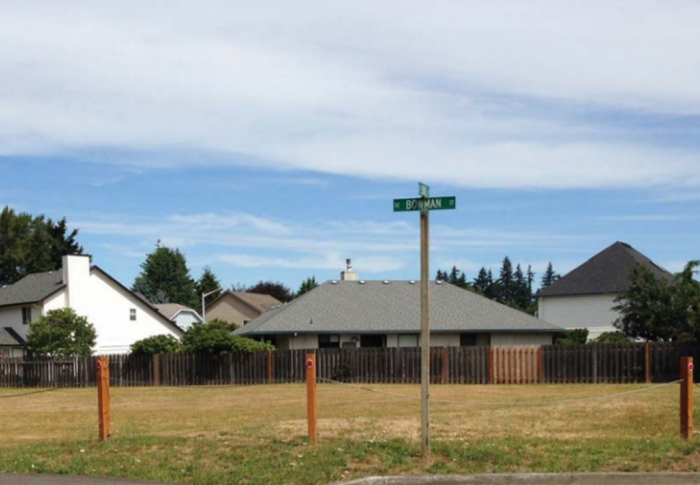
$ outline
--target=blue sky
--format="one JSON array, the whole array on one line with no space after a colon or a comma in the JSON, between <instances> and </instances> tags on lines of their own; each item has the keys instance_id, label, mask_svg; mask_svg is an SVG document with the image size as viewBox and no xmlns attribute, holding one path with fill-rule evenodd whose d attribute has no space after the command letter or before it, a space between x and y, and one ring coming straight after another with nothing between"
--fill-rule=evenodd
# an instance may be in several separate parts
<instances>
[{"instance_id":1,"label":"blue sky","mask_svg":"<svg viewBox=\"0 0 700 485\"><path fill-rule=\"evenodd\" d=\"M226 285L274 278L295 287L307 276L334 279L348 257L365 279L417 278L418 274L418 215L393 213L391 199L416 195L418 179L430 184L434 195L457 195L458 210L433 214L433 270L456 265L473 277L480 266L497 267L505 254L540 273L549 260L564 273L617 240L627 241L671 271L698 257L700 210L700 65L696 60L700 6L691 1L587 2L413 2L296 3L208 2L131 3L127 9L105 2L9 2L0 13L0 205L67 219L80 229L80 240L97 264L128 285L157 239L183 250L196 277L209 264Z\"/></svg>"}]
</instances>

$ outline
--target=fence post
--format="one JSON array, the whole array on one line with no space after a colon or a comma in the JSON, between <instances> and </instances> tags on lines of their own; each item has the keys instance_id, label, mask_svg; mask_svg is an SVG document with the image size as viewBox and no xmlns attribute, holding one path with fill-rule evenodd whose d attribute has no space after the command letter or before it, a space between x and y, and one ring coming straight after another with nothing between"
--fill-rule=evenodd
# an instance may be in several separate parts
<instances>
[{"instance_id":1,"label":"fence post","mask_svg":"<svg viewBox=\"0 0 700 485\"><path fill-rule=\"evenodd\" d=\"M314 445L317 443L317 395L316 372L316 357L315 353L308 353L306 357L306 372L307 394L307 408L308 430L309 444Z\"/></svg>"},{"instance_id":2,"label":"fence post","mask_svg":"<svg viewBox=\"0 0 700 485\"><path fill-rule=\"evenodd\" d=\"M681 400L680 407L680 414L681 434L684 439L688 440L692 438L693 428L693 387L694 383L693 376L693 357L681 357L681 391L680 396Z\"/></svg>"},{"instance_id":3,"label":"fence post","mask_svg":"<svg viewBox=\"0 0 700 485\"><path fill-rule=\"evenodd\" d=\"M268 383L272 385L274 378L273 359L272 350L268 350Z\"/></svg>"},{"instance_id":4,"label":"fence post","mask_svg":"<svg viewBox=\"0 0 700 485\"><path fill-rule=\"evenodd\" d=\"M490 384L494 384L494 351L493 347L489 346L488 359L488 373L489 371L488 382Z\"/></svg>"},{"instance_id":5,"label":"fence post","mask_svg":"<svg viewBox=\"0 0 700 485\"><path fill-rule=\"evenodd\" d=\"M109 357L98 357L97 362L97 379L98 401L99 433L99 437L100 441L106 441L110 436L111 413L110 392L109 384L110 380L109 369Z\"/></svg>"},{"instance_id":6,"label":"fence post","mask_svg":"<svg viewBox=\"0 0 700 485\"><path fill-rule=\"evenodd\" d=\"M445 346L442 350L442 371L441 376L442 380L442 384L448 384L449 380L449 363L448 350Z\"/></svg>"},{"instance_id":7,"label":"fence post","mask_svg":"<svg viewBox=\"0 0 700 485\"><path fill-rule=\"evenodd\" d=\"M652 381L651 376L651 360L650 343L646 342L644 347L645 357L645 382L650 385Z\"/></svg>"},{"instance_id":8,"label":"fence post","mask_svg":"<svg viewBox=\"0 0 700 485\"><path fill-rule=\"evenodd\" d=\"M544 355L542 346L540 346L537 351L537 382L543 385L544 381Z\"/></svg>"},{"instance_id":9,"label":"fence post","mask_svg":"<svg viewBox=\"0 0 700 485\"><path fill-rule=\"evenodd\" d=\"M154 354L153 357L153 378L154 386L160 386L160 362L161 358L160 354Z\"/></svg>"}]
</instances>

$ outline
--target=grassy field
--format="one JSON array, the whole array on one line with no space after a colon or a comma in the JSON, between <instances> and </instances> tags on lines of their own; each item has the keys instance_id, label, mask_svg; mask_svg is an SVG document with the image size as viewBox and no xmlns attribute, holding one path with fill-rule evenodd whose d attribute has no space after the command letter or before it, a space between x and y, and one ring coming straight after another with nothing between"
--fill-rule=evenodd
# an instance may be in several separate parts
<instances>
[{"instance_id":1,"label":"grassy field","mask_svg":"<svg viewBox=\"0 0 700 485\"><path fill-rule=\"evenodd\" d=\"M311 448L305 441L305 387L299 384L249 387L112 389L113 439L105 444L96 440L96 390L74 389L7 397L29 391L0 389L0 471L105 475L187 483L224 484L319 484L377 474L596 471L696 471L700 466L699 447L678 438L678 385L624 397L545 407L501 407L433 404L434 455L429 464L421 461L419 441L420 403L333 385L319 385L320 445ZM644 387L640 386L433 386L434 399L504 402L541 401L609 394ZM419 386L372 386L378 389L418 396Z\"/></svg>"}]
</instances>

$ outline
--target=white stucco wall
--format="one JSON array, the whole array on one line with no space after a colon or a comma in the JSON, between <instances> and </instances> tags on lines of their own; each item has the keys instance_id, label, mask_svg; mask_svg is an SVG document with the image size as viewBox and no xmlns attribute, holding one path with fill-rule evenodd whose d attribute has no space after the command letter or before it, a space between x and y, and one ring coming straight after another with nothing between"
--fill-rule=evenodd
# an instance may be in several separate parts
<instances>
[{"instance_id":1,"label":"white stucco wall","mask_svg":"<svg viewBox=\"0 0 700 485\"><path fill-rule=\"evenodd\" d=\"M532 346L551 345L553 342L553 333L493 333L491 336L491 346Z\"/></svg>"},{"instance_id":2,"label":"white stucco wall","mask_svg":"<svg viewBox=\"0 0 700 485\"><path fill-rule=\"evenodd\" d=\"M601 333L616 331L613 324L621 315L612 308L617 304L613 301L617 295L607 294L609 295L584 295L578 296L544 297L538 299L538 315L540 319L567 329L582 328L589 328L589 340L598 337Z\"/></svg>"}]
</instances>

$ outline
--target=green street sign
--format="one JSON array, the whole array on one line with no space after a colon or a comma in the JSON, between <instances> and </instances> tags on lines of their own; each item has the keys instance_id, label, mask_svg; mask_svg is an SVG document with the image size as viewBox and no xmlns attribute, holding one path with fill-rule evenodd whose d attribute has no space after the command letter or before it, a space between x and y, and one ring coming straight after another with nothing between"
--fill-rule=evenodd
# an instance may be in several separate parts
<instances>
[{"instance_id":1,"label":"green street sign","mask_svg":"<svg viewBox=\"0 0 700 485\"><path fill-rule=\"evenodd\" d=\"M430 187L420 182L418 183L419 187L419 197L423 198L427 198L430 197Z\"/></svg>"},{"instance_id":2,"label":"green street sign","mask_svg":"<svg viewBox=\"0 0 700 485\"><path fill-rule=\"evenodd\" d=\"M407 199L394 199L394 212L396 212L430 210L441 210L456 209L456 197L434 197L425 199L421 198Z\"/></svg>"}]
</instances>

